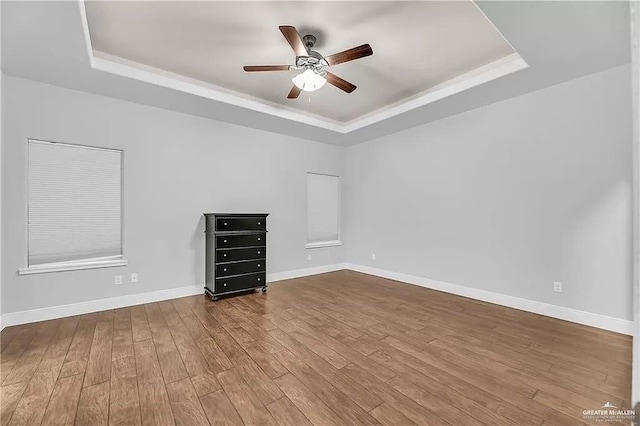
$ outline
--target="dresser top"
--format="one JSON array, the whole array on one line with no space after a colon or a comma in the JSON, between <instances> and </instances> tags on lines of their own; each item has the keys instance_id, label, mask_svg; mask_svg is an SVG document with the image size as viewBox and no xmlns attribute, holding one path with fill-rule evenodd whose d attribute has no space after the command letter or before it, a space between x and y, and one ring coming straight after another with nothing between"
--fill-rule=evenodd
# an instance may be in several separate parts
<instances>
[{"instance_id":1,"label":"dresser top","mask_svg":"<svg viewBox=\"0 0 640 426\"><path fill-rule=\"evenodd\" d=\"M209 216L230 217L265 217L269 215L269 213L203 213L204 216Z\"/></svg>"}]
</instances>

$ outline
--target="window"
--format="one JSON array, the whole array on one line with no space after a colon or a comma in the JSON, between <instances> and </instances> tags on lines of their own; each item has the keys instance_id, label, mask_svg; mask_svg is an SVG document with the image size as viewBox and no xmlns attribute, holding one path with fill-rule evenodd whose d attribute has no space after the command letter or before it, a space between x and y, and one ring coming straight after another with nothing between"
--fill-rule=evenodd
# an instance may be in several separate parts
<instances>
[{"instance_id":1,"label":"window","mask_svg":"<svg viewBox=\"0 0 640 426\"><path fill-rule=\"evenodd\" d=\"M123 259L122 240L122 151L67 144L28 140L28 267L20 271L21 274L51 271L127 265Z\"/></svg>"},{"instance_id":2,"label":"window","mask_svg":"<svg viewBox=\"0 0 640 426\"><path fill-rule=\"evenodd\" d=\"M340 236L340 180L338 176L312 173L307 173L307 248L323 247L337 245L341 245Z\"/></svg>"}]
</instances>

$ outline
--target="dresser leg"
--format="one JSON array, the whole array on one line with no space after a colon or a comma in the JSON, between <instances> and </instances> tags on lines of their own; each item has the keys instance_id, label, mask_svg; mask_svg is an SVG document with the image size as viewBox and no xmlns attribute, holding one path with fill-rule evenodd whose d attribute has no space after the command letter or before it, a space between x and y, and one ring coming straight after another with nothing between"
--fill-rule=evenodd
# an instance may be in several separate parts
<instances>
[{"instance_id":1,"label":"dresser leg","mask_svg":"<svg viewBox=\"0 0 640 426\"><path fill-rule=\"evenodd\" d=\"M263 288L261 289L263 293L267 292L267 286L263 286L265 287L261 287Z\"/></svg>"},{"instance_id":2,"label":"dresser leg","mask_svg":"<svg viewBox=\"0 0 640 426\"><path fill-rule=\"evenodd\" d=\"M211 298L212 302L213 300L214 302L219 300L219 297L217 296L212 296Z\"/></svg>"}]
</instances>

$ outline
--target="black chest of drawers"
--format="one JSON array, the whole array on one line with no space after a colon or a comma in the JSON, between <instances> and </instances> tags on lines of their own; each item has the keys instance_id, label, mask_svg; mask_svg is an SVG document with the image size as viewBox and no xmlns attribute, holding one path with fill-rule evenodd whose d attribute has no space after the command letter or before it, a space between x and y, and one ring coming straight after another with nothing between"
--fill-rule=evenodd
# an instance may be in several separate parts
<instances>
[{"instance_id":1,"label":"black chest of drawers","mask_svg":"<svg viewBox=\"0 0 640 426\"><path fill-rule=\"evenodd\" d=\"M205 213L206 228L205 267L205 292L215 301L223 295L261 288L264 293L267 289L266 280L266 219L269 214L217 213Z\"/></svg>"}]
</instances>

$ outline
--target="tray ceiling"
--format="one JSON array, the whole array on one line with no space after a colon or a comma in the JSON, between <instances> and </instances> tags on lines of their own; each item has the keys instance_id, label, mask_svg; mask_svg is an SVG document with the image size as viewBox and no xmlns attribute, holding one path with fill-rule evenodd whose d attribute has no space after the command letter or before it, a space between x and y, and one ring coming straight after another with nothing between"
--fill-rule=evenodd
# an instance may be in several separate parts
<instances>
[{"instance_id":1,"label":"tray ceiling","mask_svg":"<svg viewBox=\"0 0 640 426\"><path fill-rule=\"evenodd\" d=\"M4 74L98 95L152 106L285 135L333 144L350 145L376 138L606 69L630 63L630 15L628 2L594 1L585 2L565 1L477 1L476 5L500 31L517 52L520 62L507 58L458 77L412 97L345 124L316 114L287 106L284 99L288 85L277 103L247 95L136 62L112 56L108 58L95 54L90 40L85 2L67 1L20 1L2 0L2 70ZM377 9L368 9L380 2L362 2L362 9L354 24L371 19L381 21L387 3L380 3ZM356 40L340 39L334 50L351 47L361 40L372 43L376 55L362 60L362 64L377 57L385 45L375 42L376 31ZM319 52L328 53L335 34L323 28L312 28L325 44L318 47ZM285 56L290 54L276 27L281 23L278 18L268 32L274 43L282 43L277 49ZM349 98L365 92L366 80L352 81L360 87L351 95L344 95L331 107L344 108ZM392 66L393 74L402 76L410 67L412 56ZM233 40L248 37L247 45L251 46L254 36L250 29L233 34ZM324 2L333 8L335 19L347 26L337 9L343 2ZM335 66L336 73L346 78L350 63ZM419 56L425 41L413 38L414 54ZM291 22L303 31L310 23L301 18L300 22ZM406 2L417 8L421 2ZM269 56L270 64L279 58ZM529 67L521 69L525 60Z\"/></svg>"},{"instance_id":2,"label":"tray ceiling","mask_svg":"<svg viewBox=\"0 0 640 426\"><path fill-rule=\"evenodd\" d=\"M291 2L184 2L137 2L89 1L85 5L91 48L97 57L230 95L253 100L268 106L276 112L283 109L326 120L335 129L380 112L386 111L437 89L441 90L478 70L486 72L517 56L511 46L472 1L448 2L315 2L311 1ZM295 55L278 29L278 25L295 25L301 34L313 34L319 39L314 49L326 56L365 43L372 44L374 56L331 67L331 71L359 87L354 93L347 94L329 85L314 93L304 93L296 100L285 99L297 71L244 73L241 66L253 64L293 64Z\"/></svg>"}]
</instances>

